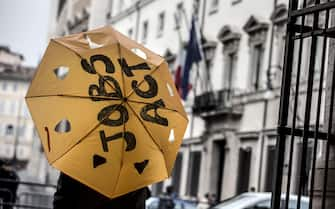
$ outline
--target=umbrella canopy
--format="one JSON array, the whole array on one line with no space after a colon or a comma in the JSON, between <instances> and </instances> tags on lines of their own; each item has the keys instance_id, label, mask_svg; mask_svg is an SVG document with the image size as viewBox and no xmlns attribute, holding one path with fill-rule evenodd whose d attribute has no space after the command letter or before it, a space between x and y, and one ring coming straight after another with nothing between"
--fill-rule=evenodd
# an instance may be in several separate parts
<instances>
[{"instance_id":1,"label":"umbrella canopy","mask_svg":"<svg viewBox=\"0 0 335 209\"><path fill-rule=\"evenodd\" d=\"M169 177L188 122L187 117L171 76L167 64L164 59L110 27L105 27L94 30L51 40L32 82L26 96L26 101L39 134L47 159L52 166L110 198L113 198Z\"/></svg>"}]
</instances>

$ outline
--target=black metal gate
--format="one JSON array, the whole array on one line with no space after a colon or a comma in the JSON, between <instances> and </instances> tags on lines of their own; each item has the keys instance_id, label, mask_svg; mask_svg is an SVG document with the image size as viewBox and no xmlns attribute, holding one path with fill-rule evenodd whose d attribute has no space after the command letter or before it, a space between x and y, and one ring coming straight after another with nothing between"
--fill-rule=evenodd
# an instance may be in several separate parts
<instances>
[{"instance_id":1,"label":"black metal gate","mask_svg":"<svg viewBox=\"0 0 335 209\"><path fill-rule=\"evenodd\" d=\"M307 204L309 209L315 208L330 209L328 205L327 191L330 177L335 178L329 174L329 161L332 143L335 139L333 127L334 84L335 76L334 70L335 50L335 28L334 23L335 9L335 1L325 0L290 0L289 5L284 67L282 83L276 155L276 162L275 183L273 188L272 209L305 209ZM323 168L321 173L316 169Z\"/></svg>"}]
</instances>

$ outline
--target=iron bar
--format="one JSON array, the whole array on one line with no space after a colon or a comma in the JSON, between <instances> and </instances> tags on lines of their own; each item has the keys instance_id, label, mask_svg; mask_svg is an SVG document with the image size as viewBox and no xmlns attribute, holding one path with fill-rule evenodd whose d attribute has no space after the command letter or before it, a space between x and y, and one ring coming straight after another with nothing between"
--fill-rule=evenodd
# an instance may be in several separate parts
<instances>
[{"instance_id":1,"label":"iron bar","mask_svg":"<svg viewBox=\"0 0 335 209\"><path fill-rule=\"evenodd\" d=\"M325 163L324 180L322 198L322 209L325 209L326 203L326 198L327 190L328 174L330 150L330 137L329 137L331 134L333 117L334 94L334 90L335 90L334 86L335 82L335 61L334 59L334 63L332 75L331 93L330 104L329 117L327 133L326 154Z\"/></svg>"},{"instance_id":2,"label":"iron bar","mask_svg":"<svg viewBox=\"0 0 335 209\"><path fill-rule=\"evenodd\" d=\"M292 171L292 166L294 147L294 140L295 136L293 133L294 129L295 131L297 112L298 100L300 84L301 62L302 58L303 42L304 39L300 39L299 45L298 58L298 62L296 80L296 84L294 94L294 98L292 122L291 137L289 153L289 164L287 177L288 179L287 183L286 194L285 209L288 209L290 196L291 179ZM301 26L300 31L301 33L304 29L305 20L305 16L303 16L301 20ZM306 1L307 0L304 0L303 6L304 5L305 7ZM290 104L287 105L290 106Z\"/></svg>"},{"instance_id":3,"label":"iron bar","mask_svg":"<svg viewBox=\"0 0 335 209\"><path fill-rule=\"evenodd\" d=\"M302 206L302 196L307 190L307 185L310 185L309 202L309 209L320 204L321 208L324 209L329 206L327 194L330 162L330 147L335 141L335 135L332 131L334 101L335 95L335 59L331 58L333 74L329 74L327 82L327 90L326 100L331 104L326 114L329 115L328 121L321 124L321 116L324 94L324 80L327 62L327 56L333 56L328 53L328 45L334 42L328 42L330 38L335 38L335 26L331 26L329 20L331 14L331 9L335 8L335 1L320 2L320 0L316 0L307 4L306 0L302 2L301 8L298 9L299 0L290 0L289 6L285 52L280 105L278 128L278 137L276 151L276 159L275 182L273 190L272 205L271 209L288 208L290 201L290 188L294 181L292 174L295 152L295 137L302 137L302 147L298 159L300 158L298 186L297 202L295 208L300 209ZM317 179L317 152L320 140L326 141L326 156L321 168L323 170L322 177ZM289 156L287 180L285 202L283 201L281 192L283 180L284 158ZM308 65L307 81L301 79L302 71L303 67L302 62ZM297 117L300 112L304 112L303 127L297 125ZM293 111L292 124L287 125L289 115L288 108L292 107L293 102ZM316 193L315 185L319 185L321 181L322 192L321 196ZM304 107L298 104L299 98L303 93L305 101ZM296 73L296 83L291 79L293 68ZM303 41L307 38L311 39L307 49ZM316 117L315 126L312 126L312 112ZM328 122L328 130L322 131L320 127L325 127ZM290 136L289 147L286 147L288 138ZM294 95L294 101L290 101L291 95ZM313 145L311 153L309 144ZM313 21L312 25L305 21ZM315 98L316 105L313 104ZM296 47L300 43L299 48ZM305 56L303 60L301 56ZM285 203L285 206L280 203ZM304 60L307 59L309 63Z\"/></svg>"},{"instance_id":4,"label":"iron bar","mask_svg":"<svg viewBox=\"0 0 335 209\"><path fill-rule=\"evenodd\" d=\"M292 63L293 57L294 42L291 38L293 32L290 30L290 26L295 18L288 17L288 23L286 41L285 47L284 68L282 79L282 83L280 104L279 121L278 120L279 126L283 127L287 125L287 116L289 108L287 104L289 103L289 97L284 95L290 95L290 87L292 71L292 66L289 64ZM271 206L272 209L280 209L281 195L281 190L283 174L285 147L286 135L279 135L277 139L276 145L275 176L275 181L273 187ZM298 5L298 0L289 0L289 11L296 9Z\"/></svg>"},{"instance_id":5,"label":"iron bar","mask_svg":"<svg viewBox=\"0 0 335 209\"><path fill-rule=\"evenodd\" d=\"M5 183L12 183L24 185L30 186L45 187L50 187L54 188L58 187L56 185L48 184L37 183L24 181L11 180L11 179L0 178L0 182Z\"/></svg>"},{"instance_id":6,"label":"iron bar","mask_svg":"<svg viewBox=\"0 0 335 209\"><path fill-rule=\"evenodd\" d=\"M296 17L311 14L317 12L319 12L323 10L331 9L335 7L335 1L331 1L331 2L319 4L314 6L301 9L297 10L292 9L291 11L290 9L289 17Z\"/></svg>"},{"instance_id":7,"label":"iron bar","mask_svg":"<svg viewBox=\"0 0 335 209\"><path fill-rule=\"evenodd\" d=\"M302 137L303 135L303 130L298 128L293 129L289 127L278 127L277 130L279 134L288 135L288 136L292 134L296 136ZM308 136L308 138L315 138L313 137L317 134L318 135L318 139L324 140L328 140L327 135L327 133L319 131L318 132L310 130L309 129L306 133L306 136ZM335 136L334 134L330 134L329 139L331 140L335 140Z\"/></svg>"},{"instance_id":8,"label":"iron bar","mask_svg":"<svg viewBox=\"0 0 335 209\"><path fill-rule=\"evenodd\" d=\"M313 36L320 36L324 37L323 36L331 38L335 38L335 27L331 27L325 30L326 29L319 29L302 33L298 35L293 36L294 41L295 40L298 39L305 38Z\"/></svg>"},{"instance_id":9,"label":"iron bar","mask_svg":"<svg viewBox=\"0 0 335 209\"><path fill-rule=\"evenodd\" d=\"M320 117L317 117L320 115L321 111L321 106L323 87L323 83L325 67L326 52L327 46L327 37L324 37L323 41L323 45L321 63L321 70L320 68L321 73L319 83L318 98L317 107L316 118L316 122L314 136L313 158L312 162L311 177L310 191L309 198L309 209L312 209L313 204L314 192L315 171L316 167L316 161L317 155L316 155L318 144L319 135ZM329 18L329 9L327 9L326 14L326 16L324 30L327 30L328 26Z\"/></svg>"},{"instance_id":10,"label":"iron bar","mask_svg":"<svg viewBox=\"0 0 335 209\"><path fill-rule=\"evenodd\" d=\"M23 204L18 204L12 203L0 202L0 206L14 206L16 208L21 208L36 209L53 209L48 207L35 206Z\"/></svg>"},{"instance_id":11,"label":"iron bar","mask_svg":"<svg viewBox=\"0 0 335 209\"><path fill-rule=\"evenodd\" d=\"M307 174L306 168L307 162L308 136L305 132L309 131L310 123L310 118L312 105L313 87L314 79L315 65L316 55L317 37L312 35L311 48L310 47L311 52L309 66L308 77L308 81L306 99L305 113L304 122L303 141L301 157L300 176L298 190L297 208L300 209L301 201L301 196L305 189L306 184L305 184L308 180L307 178L306 180ZM313 29L316 29L318 27L319 17L319 11L316 11L313 16ZM320 0L316 0L315 4L319 4Z\"/></svg>"}]
</instances>

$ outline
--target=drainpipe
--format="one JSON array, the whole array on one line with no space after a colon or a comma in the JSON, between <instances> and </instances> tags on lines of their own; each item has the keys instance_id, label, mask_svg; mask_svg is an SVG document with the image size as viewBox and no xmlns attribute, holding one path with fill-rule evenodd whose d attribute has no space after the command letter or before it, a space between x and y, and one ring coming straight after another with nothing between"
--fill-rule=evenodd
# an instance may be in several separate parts
<instances>
[{"instance_id":1,"label":"drainpipe","mask_svg":"<svg viewBox=\"0 0 335 209\"><path fill-rule=\"evenodd\" d=\"M203 35L203 30L205 22L206 12L207 0L203 0L203 1L202 16L200 29L201 35L202 37Z\"/></svg>"},{"instance_id":2,"label":"drainpipe","mask_svg":"<svg viewBox=\"0 0 335 209\"><path fill-rule=\"evenodd\" d=\"M271 82L271 74L272 62L273 50L274 34L274 23L272 19L271 22L271 28L270 45L269 52L268 65L267 72L266 70L267 81L266 85L268 89L272 89L273 88ZM274 0L273 11L275 11L277 6L277 1L279 0Z\"/></svg>"},{"instance_id":3,"label":"drainpipe","mask_svg":"<svg viewBox=\"0 0 335 209\"><path fill-rule=\"evenodd\" d=\"M265 93L263 118L262 129L260 140L260 162L258 170L258 174L259 178L258 180L257 191L261 192L262 188L261 190L262 184L261 186L262 178L263 157L264 149L265 133L266 125L267 121L268 103L269 100L272 96L270 91L272 90L271 79L272 55L273 53L274 29L274 24L272 20L271 25L271 32L270 41L269 56L267 72L267 92ZM273 9L273 11L275 11L277 6L277 1L279 0L274 0Z\"/></svg>"},{"instance_id":4,"label":"drainpipe","mask_svg":"<svg viewBox=\"0 0 335 209\"><path fill-rule=\"evenodd\" d=\"M268 106L269 100L273 97L272 92L269 91L271 90L267 90L264 95L264 110L262 124L262 130L260 134L260 151L259 156L260 160L259 161L258 176L259 176L258 180L257 191L260 192L262 191L261 186L262 178L263 162L264 154L263 156L264 150L265 132L267 122L268 112Z\"/></svg>"},{"instance_id":5,"label":"drainpipe","mask_svg":"<svg viewBox=\"0 0 335 209\"><path fill-rule=\"evenodd\" d=\"M140 4L141 0L138 0L135 4L137 18L136 16L135 34L135 40L138 42L139 29L140 25Z\"/></svg>"}]
</instances>

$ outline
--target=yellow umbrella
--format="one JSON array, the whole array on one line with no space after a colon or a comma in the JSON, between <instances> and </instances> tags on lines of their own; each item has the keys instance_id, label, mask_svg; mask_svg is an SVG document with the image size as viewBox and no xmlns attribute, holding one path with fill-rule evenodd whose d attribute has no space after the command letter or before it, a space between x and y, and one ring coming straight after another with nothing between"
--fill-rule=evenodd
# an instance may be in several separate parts
<instances>
[{"instance_id":1,"label":"yellow umbrella","mask_svg":"<svg viewBox=\"0 0 335 209\"><path fill-rule=\"evenodd\" d=\"M168 178L170 174L188 122L186 114L168 69L168 65L161 57L109 27L104 27L98 29L51 40L37 71L26 96L26 100L40 137L45 153L50 164L61 171L110 198L116 197L145 186Z\"/></svg>"}]
</instances>

